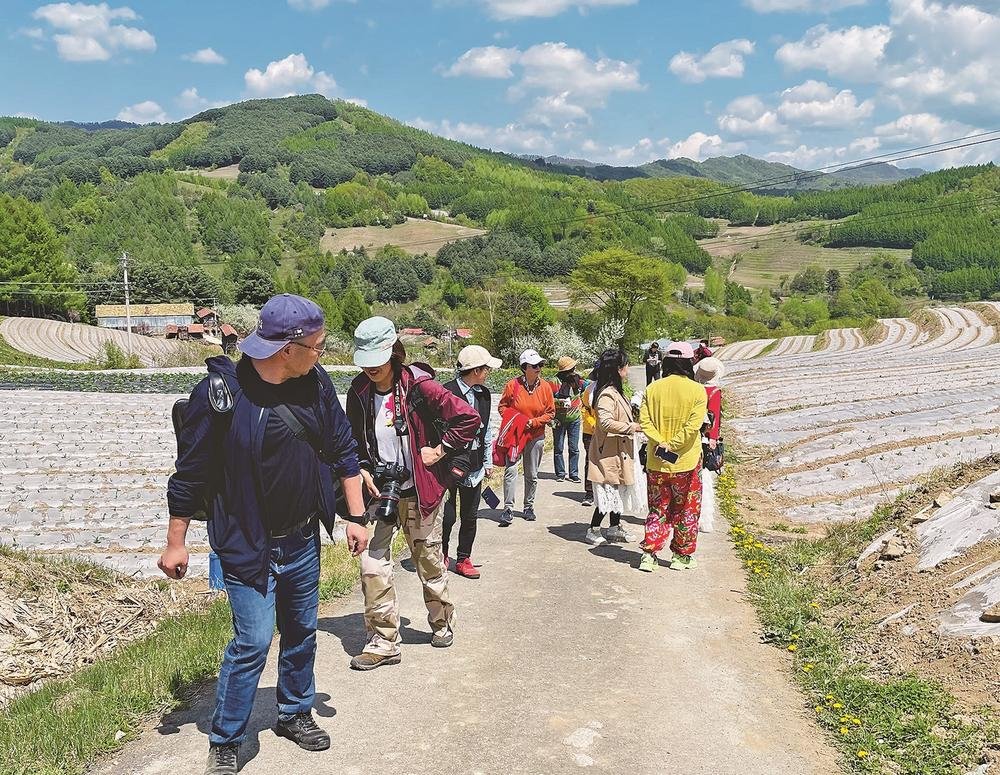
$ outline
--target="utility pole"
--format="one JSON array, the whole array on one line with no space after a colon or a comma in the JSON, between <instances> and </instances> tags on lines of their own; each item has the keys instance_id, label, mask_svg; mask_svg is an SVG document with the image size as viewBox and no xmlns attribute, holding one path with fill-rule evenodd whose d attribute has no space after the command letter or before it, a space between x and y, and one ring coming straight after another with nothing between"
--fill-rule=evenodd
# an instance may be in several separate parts
<instances>
[{"instance_id":1,"label":"utility pole","mask_svg":"<svg viewBox=\"0 0 1000 775\"><path fill-rule=\"evenodd\" d=\"M123 252L121 258L123 271L125 306L126 316L128 356L131 357L133 353L132 330L130 308L130 289L128 273L128 252Z\"/></svg>"}]
</instances>

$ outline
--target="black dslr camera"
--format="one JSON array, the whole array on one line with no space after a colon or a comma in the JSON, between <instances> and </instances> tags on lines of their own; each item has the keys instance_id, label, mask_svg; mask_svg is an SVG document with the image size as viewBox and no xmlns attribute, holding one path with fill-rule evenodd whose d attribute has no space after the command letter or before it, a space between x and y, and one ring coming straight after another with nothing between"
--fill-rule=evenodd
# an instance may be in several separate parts
<instances>
[{"instance_id":1,"label":"black dslr camera","mask_svg":"<svg viewBox=\"0 0 1000 775\"><path fill-rule=\"evenodd\" d=\"M411 473L403 464L378 462L374 467L373 476L376 485L380 491L378 504L374 511L375 518L381 521L395 523L398 517L398 503L400 499L403 484L411 478Z\"/></svg>"}]
</instances>

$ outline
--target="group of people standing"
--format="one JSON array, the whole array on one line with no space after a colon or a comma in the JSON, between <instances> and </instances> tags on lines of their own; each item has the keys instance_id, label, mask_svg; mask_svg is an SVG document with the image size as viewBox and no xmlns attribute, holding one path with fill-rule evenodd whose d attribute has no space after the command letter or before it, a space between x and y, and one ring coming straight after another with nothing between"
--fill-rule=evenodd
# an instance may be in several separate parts
<instances>
[{"instance_id":1,"label":"group of people standing","mask_svg":"<svg viewBox=\"0 0 1000 775\"><path fill-rule=\"evenodd\" d=\"M471 559L484 483L495 467L504 467L501 528L513 524L520 467L523 471L523 519L532 522L546 428L553 426L555 478L584 485L584 504L594 506L587 542L634 541L621 522L626 512L648 512L639 569L650 571L669 540L674 568L693 568L702 490L701 437L717 438L721 396L695 382L693 349L685 343L671 343L661 360L662 378L649 385L636 411L627 396L628 359L622 350L606 350L585 379L572 358L561 357L554 382L542 378L543 357L530 348L519 356L520 374L506 384L499 400L500 426L494 434L487 377L502 363L481 346L468 346L459 353L455 377L442 385L429 365L410 362L391 320L371 317L356 328L354 362L361 370L346 394L346 412L326 371L317 365L326 337L322 310L309 299L283 293L264 304L256 331L239 345L244 357L235 365L227 356L208 360L209 375L195 388L181 414L176 469L168 484L169 525L159 566L171 579L184 577L190 560L184 541L191 519L207 519L210 545L219 558L232 612L234 635L224 653L210 735L206 775L235 774L239 747L244 738L276 623L279 631L276 733L313 752L330 748L330 737L312 718L318 613L320 524L332 535L335 515L344 518L347 547L360 559L366 640L350 666L359 671L400 663L400 621L394 581L393 537L402 530L422 586L434 648L448 648L454 641L455 609L448 590L449 571L474 580L481 574ZM721 376L721 364L710 358L699 363L701 375ZM457 523L459 540L452 566L449 541ZM583 434L585 477L579 475L579 438Z\"/></svg>"}]
</instances>

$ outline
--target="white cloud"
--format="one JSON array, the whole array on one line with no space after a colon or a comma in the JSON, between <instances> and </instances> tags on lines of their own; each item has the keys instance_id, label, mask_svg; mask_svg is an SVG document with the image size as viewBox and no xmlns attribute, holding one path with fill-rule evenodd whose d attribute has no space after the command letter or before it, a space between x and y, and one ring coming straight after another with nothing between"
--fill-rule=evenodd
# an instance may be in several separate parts
<instances>
[{"instance_id":1,"label":"white cloud","mask_svg":"<svg viewBox=\"0 0 1000 775\"><path fill-rule=\"evenodd\" d=\"M461 57L445 71L444 75L449 77L462 76L485 78L503 79L513 77L512 65L519 59L521 52L516 48L506 48L493 46L468 49Z\"/></svg>"},{"instance_id":2,"label":"white cloud","mask_svg":"<svg viewBox=\"0 0 1000 775\"><path fill-rule=\"evenodd\" d=\"M893 121L876 126L875 133L885 147L903 149L936 144L982 133L983 129L958 121L946 119L931 113L905 114ZM971 164L981 164L996 160L997 152L991 142L938 152L900 162L901 166L911 165L926 168L938 168Z\"/></svg>"},{"instance_id":3,"label":"white cloud","mask_svg":"<svg viewBox=\"0 0 1000 775\"><path fill-rule=\"evenodd\" d=\"M744 0L744 4L753 10L760 13L785 12L827 13L839 10L844 8L866 4L869 0Z\"/></svg>"},{"instance_id":4,"label":"white cloud","mask_svg":"<svg viewBox=\"0 0 1000 775\"><path fill-rule=\"evenodd\" d=\"M215 101L209 100L201 96L196 87L189 87L181 92L175 100L178 106L185 111L196 112L210 108L220 107L231 103L225 100L219 101Z\"/></svg>"},{"instance_id":5,"label":"white cloud","mask_svg":"<svg viewBox=\"0 0 1000 775\"><path fill-rule=\"evenodd\" d=\"M317 11L327 7L334 0L288 0L288 5L294 9L301 11ZM346 0L349 2L356 2L356 0Z\"/></svg>"},{"instance_id":6,"label":"white cloud","mask_svg":"<svg viewBox=\"0 0 1000 775\"><path fill-rule=\"evenodd\" d=\"M744 144L740 143L726 142L717 134L711 135L698 131L693 133L686 138L672 144L667 151L667 158L689 158L696 161L702 161L707 158L735 153L745 150Z\"/></svg>"},{"instance_id":7,"label":"white cloud","mask_svg":"<svg viewBox=\"0 0 1000 775\"><path fill-rule=\"evenodd\" d=\"M165 123L169 121L168 117L162 108L157 102L151 100L148 100L123 108L118 114L116 118L120 120L139 124L156 123Z\"/></svg>"},{"instance_id":8,"label":"white cloud","mask_svg":"<svg viewBox=\"0 0 1000 775\"><path fill-rule=\"evenodd\" d=\"M478 0L495 19L507 20L531 17L552 17L574 8L583 13L596 8L633 5L639 0Z\"/></svg>"},{"instance_id":9,"label":"white cloud","mask_svg":"<svg viewBox=\"0 0 1000 775\"><path fill-rule=\"evenodd\" d=\"M182 55L183 60L199 64L218 65L223 65L228 62L223 56L216 52L213 48L209 47L190 53Z\"/></svg>"},{"instance_id":10,"label":"white cloud","mask_svg":"<svg viewBox=\"0 0 1000 775\"><path fill-rule=\"evenodd\" d=\"M723 115L719 116L717 121L719 128L728 133L739 136L747 136L758 135L771 136L780 134L786 131L786 127L781 123L776 112L768 108L762 100L756 95L750 95L738 98L730 102Z\"/></svg>"},{"instance_id":11,"label":"white cloud","mask_svg":"<svg viewBox=\"0 0 1000 775\"><path fill-rule=\"evenodd\" d=\"M46 22L59 32L53 35L59 57L69 61L99 61L108 60L118 51L153 51L157 48L154 36L144 29L112 23L118 20L135 21L140 17L129 7L112 8L106 3L94 4L60 2L42 6L34 11L33 17Z\"/></svg>"},{"instance_id":12,"label":"white cloud","mask_svg":"<svg viewBox=\"0 0 1000 775\"><path fill-rule=\"evenodd\" d=\"M357 97L347 97L343 99L344 101L350 103L363 107L368 108L368 103L365 99Z\"/></svg>"},{"instance_id":13,"label":"white cloud","mask_svg":"<svg viewBox=\"0 0 1000 775\"><path fill-rule=\"evenodd\" d=\"M317 92L330 97L338 86L333 78L323 71L316 72L302 53L290 54L283 59L270 62L264 71L254 68L247 70L244 76L247 93L253 96L262 97L287 96L300 93Z\"/></svg>"},{"instance_id":14,"label":"white cloud","mask_svg":"<svg viewBox=\"0 0 1000 775\"><path fill-rule=\"evenodd\" d=\"M538 92L524 116L524 122L553 126L560 123L568 125L589 120L591 109L603 107L611 94L621 91L634 91L643 89L638 69L634 64L605 57L593 59L584 52L561 42L545 42L521 51L516 48L483 47L466 51L443 75L450 76L464 75L483 78L516 78L515 67L520 75L507 92L512 100L522 100Z\"/></svg>"},{"instance_id":15,"label":"white cloud","mask_svg":"<svg viewBox=\"0 0 1000 775\"><path fill-rule=\"evenodd\" d=\"M717 44L705 54L700 56L683 51L674 56L669 63L669 69L682 80L691 83L698 83L710 78L738 78L743 76L745 67L744 56L754 53L754 43L746 39L735 39Z\"/></svg>"},{"instance_id":16,"label":"white cloud","mask_svg":"<svg viewBox=\"0 0 1000 775\"><path fill-rule=\"evenodd\" d=\"M882 64L886 48L892 36L891 27L884 25L865 27L855 26L848 28L832 30L824 23L809 29L801 40L782 45L775 54L776 60L791 70L820 69L831 74L861 80L874 78Z\"/></svg>"},{"instance_id":17,"label":"white cloud","mask_svg":"<svg viewBox=\"0 0 1000 775\"><path fill-rule=\"evenodd\" d=\"M501 127L495 127L474 123L448 121L432 122L417 118L409 122L414 127L477 146L514 153L534 153L545 155L555 152L552 140L542 131L516 123L511 123Z\"/></svg>"},{"instance_id":18,"label":"white cloud","mask_svg":"<svg viewBox=\"0 0 1000 775\"><path fill-rule=\"evenodd\" d=\"M42 40L46 37L43 28L33 27L31 28L25 28L20 30L20 33L26 37L35 40Z\"/></svg>"},{"instance_id":19,"label":"white cloud","mask_svg":"<svg viewBox=\"0 0 1000 775\"><path fill-rule=\"evenodd\" d=\"M840 146L811 147L803 144L792 150L766 153L765 160L784 163L805 170L814 170L834 165L849 163L872 155L881 146L878 138L868 136L860 138L846 145Z\"/></svg>"},{"instance_id":20,"label":"white cloud","mask_svg":"<svg viewBox=\"0 0 1000 775\"><path fill-rule=\"evenodd\" d=\"M838 91L824 82L809 80L798 86L784 90L781 95L782 100L777 110L778 116L787 123L815 127L839 127L850 126L870 117L875 109L874 101L870 99L859 102L851 90Z\"/></svg>"}]
</instances>

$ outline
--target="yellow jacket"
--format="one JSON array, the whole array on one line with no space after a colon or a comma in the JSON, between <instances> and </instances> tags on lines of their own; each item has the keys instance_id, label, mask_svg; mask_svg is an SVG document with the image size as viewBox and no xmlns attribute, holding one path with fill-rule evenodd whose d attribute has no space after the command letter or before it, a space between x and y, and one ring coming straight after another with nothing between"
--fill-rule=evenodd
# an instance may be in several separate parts
<instances>
[{"instance_id":1,"label":"yellow jacket","mask_svg":"<svg viewBox=\"0 0 1000 775\"><path fill-rule=\"evenodd\" d=\"M647 449L647 468L652 471L675 473L691 471L697 467L701 453L700 429L705 419L707 406L707 396L704 386L685 377L673 375L655 381L646 388L640 412L640 424L649 441ZM665 442L670 450L679 456L676 463L668 463L654 454L656 447Z\"/></svg>"},{"instance_id":2,"label":"yellow jacket","mask_svg":"<svg viewBox=\"0 0 1000 775\"><path fill-rule=\"evenodd\" d=\"M591 381L584 390L581 396L582 430L583 435L587 435L592 436L595 432L597 419L595 406L593 408L592 401L593 391L596 386L596 382Z\"/></svg>"}]
</instances>

